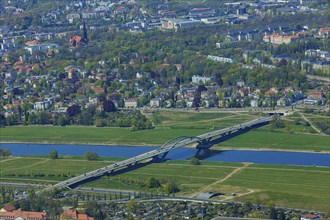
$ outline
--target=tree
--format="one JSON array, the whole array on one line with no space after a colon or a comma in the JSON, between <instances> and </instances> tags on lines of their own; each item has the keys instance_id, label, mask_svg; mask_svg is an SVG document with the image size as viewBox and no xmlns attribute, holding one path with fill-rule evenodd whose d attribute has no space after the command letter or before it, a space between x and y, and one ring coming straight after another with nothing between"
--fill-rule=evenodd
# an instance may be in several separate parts
<instances>
[{"instance_id":1,"label":"tree","mask_svg":"<svg viewBox=\"0 0 330 220\"><path fill-rule=\"evenodd\" d=\"M57 124L61 126L65 126L67 122L66 123L66 118L65 117L61 115L58 119Z\"/></svg>"},{"instance_id":2,"label":"tree","mask_svg":"<svg viewBox=\"0 0 330 220\"><path fill-rule=\"evenodd\" d=\"M127 208L128 212L132 213L136 213L138 211L138 207L139 207L137 202L134 198L133 200L130 200L127 204Z\"/></svg>"},{"instance_id":3,"label":"tree","mask_svg":"<svg viewBox=\"0 0 330 220\"><path fill-rule=\"evenodd\" d=\"M6 123L6 119L4 115L5 114L0 114L0 127L5 127Z\"/></svg>"},{"instance_id":4,"label":"tree","mask_svg":"<svg viewBox=\"0 0 330 220\"><path fill-rule=\"evenodd\" d=\"M174 182L168 182L164 187L164 192L169 195L169 194L179 192L179 189L176 183Z\"/></svg>"},{"instance_id":5,"label":"tree","mask_svg":"<svg viewBox=\"0 0 330 220\"><path fill-rule=\"evenodd\" d=\"M149 177L146 181L146 187L151 188L158 188L160 187L160 183L159 182L156 178L152 177Z\"/></svg>"},{"instance_id":6,"label":"tree","mask_svg":"<svg viewBox=\"0 0 330 220\"><path fill-rule=\"evenodd\" d=\"M48 156L51 160L52 159L58 159L58 152L56 150L54 150L52 151L48 154Z\"/></svg>"},{"instance_id":7,"label":"tree","mask_svg":"<svg viewBox=\"0 0 330 220\"><path fill-rule=\"evenodd\" d=\"M72 105L69 107L68 107L66 112L69 117L72 117L77 115L81 113L81 107L75 104L73 105Z\"/></svg>"},{"instance_id":8,"label":"tree","mask_svg":"<svg viewBox=\"0 0 330 220\"><path fill-rule=\"evenodd\" d=\"M115 105L113 101L111 100L107 100L103 102L103 108L105 112L115 112L117 110Z\"/></svg>"},{"instance_id":9,"label":"tree","mask_svg":"<svg viewBox=\"0 0 330 220\"><path fill-rule=\"evenodd\" d=\"M92 160L98 160L99 158L98 154L95 152L89 152L89 151L85 153L84 156L86 159L91 161Z\"/></svg>"},{"instance_id":10,"label":"tree","mask_svg":"<svg viewBox=\"0 0 330 220\"><path fill-rule=\"evenodd\" d=\"M0 156L10 156L12 154L10 150L8 149L0 148Z\"/></svg>"},{"instance_id":11,"label":"tree","mask_svg":"<svg viewBox=\"0 0 330 220\"><path fill-rule=\"evenodd\" d=\"M193 157L190 159L190 163L193 165L200 165L200 161L198 158L194 157Z\"/></svg>"}]
</instances>

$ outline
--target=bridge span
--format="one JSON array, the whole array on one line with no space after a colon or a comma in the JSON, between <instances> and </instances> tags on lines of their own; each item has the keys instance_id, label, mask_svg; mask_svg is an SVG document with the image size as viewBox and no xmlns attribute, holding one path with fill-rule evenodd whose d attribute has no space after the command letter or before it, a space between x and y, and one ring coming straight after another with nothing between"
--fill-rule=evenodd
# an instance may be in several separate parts
<instances>
[{"instance_id":1,"label":"bridge span","mask_svg":"<svg viewBox=\"0 0 330 220\"><path fill-rule=\"evenodd\" d=\"M99 178L105 175L110 175L120 170L137 165L140 162L146 161L150 161L164 160L166 156L171 150L193 144L197 143L196 147L199 151L208 149L215 144L246 132L253 128L259 127L268 124L272 120L273 116L267 116L269 117L259 118L254 120L229 127L214 131L204 134L197 136L183 136L177 137L167 142L159 148L136 156L104 167L100 168L96 170L85 173L67 180L45 188L39 192L52 190L55 189L76 186L81 183L91 180Z\"/></svg>"}]
</instances>

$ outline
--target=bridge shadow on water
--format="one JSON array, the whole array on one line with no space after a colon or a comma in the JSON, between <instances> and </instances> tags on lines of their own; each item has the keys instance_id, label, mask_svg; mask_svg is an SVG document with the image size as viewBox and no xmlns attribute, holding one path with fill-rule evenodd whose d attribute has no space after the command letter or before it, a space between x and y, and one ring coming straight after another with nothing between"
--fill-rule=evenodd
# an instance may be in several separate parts
<instances>
[{"instance_id":1,"label":"bridge shadow on water","mask_svg":"<svg viewBox=\"0 0 330 220\"><path fill-rule=\"evenodd\" d=\"M225 151L221 150L217 150L208 149L204 150L197 150L197 151L194 157L200 160L203 160L211 157L217 155L221 154Z\"/></svg>"}]
</instances>

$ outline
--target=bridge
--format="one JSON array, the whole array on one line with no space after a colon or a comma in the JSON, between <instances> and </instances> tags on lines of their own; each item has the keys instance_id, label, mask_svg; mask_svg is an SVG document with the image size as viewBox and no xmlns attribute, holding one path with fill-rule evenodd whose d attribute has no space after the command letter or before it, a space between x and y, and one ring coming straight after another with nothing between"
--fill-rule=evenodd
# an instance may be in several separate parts
<instances>
[{"instance_id":1,"label":"bridge","mask_svg":"<svg viewBox=\"0 0 330 220\"><path fill-rule=\"evenodd\" d=\"M45 188L39 192L62 188L72 187L73 188L78 185L85 182L100 178L105 175L111 175L119 171L124 170L128 168L136 166L140 162L147 161L152 162L159 161L163 161L168 153L174 149L197 143L196 147L198 151L207 150L215 144L223 141L246 132L251 129L266 125L272 120L273 116L267 116L269 117L260 118L247 122L236 125L211 132L197 136L183 136L177 137L167 142L159 148L113 164L100 168L96 170L85 173L67 180Z\"/></svg>"}]
</instances>

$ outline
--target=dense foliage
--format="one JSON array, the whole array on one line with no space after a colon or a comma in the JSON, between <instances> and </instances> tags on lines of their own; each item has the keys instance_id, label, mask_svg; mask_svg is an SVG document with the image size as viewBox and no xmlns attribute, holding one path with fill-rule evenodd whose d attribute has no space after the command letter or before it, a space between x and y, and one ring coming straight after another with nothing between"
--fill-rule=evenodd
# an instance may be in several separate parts
<instances>
[{"instance_id":1,"label":"dense foliage","mask_svg":"<svg viewBox=\"0 0 330 220\"><path fill-rule=\"evenodd\" d=\"M11 155L12 154L10 150L8 149L0 148L0 156L6 157Z\"/></svg>"}]
</instances>

